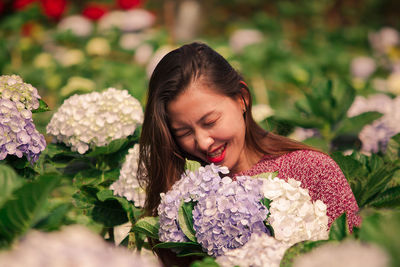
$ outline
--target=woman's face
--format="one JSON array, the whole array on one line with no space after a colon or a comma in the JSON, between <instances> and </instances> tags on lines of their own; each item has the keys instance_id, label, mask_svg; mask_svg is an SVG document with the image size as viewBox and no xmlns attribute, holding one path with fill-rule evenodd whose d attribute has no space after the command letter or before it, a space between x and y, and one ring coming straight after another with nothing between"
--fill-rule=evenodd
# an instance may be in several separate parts
<instances>
[{"instance_id":1,"label":"woman's face","mask_svg":"<svg viewBox=\"0 0 400 267\"><path fill-rule=\"evenodd\" d=\"M246 157L245 134L245 122L243 116L245 105L241 96L236 97L238 98L233 99L217 92L204 83L199 81L191 84L189 88L168 104L167 109L170 120L172 133L175 137L180 147L189 154L206 162L226 166L234 173L250 168L251 166Z\"/></svg>"}]
</instances>

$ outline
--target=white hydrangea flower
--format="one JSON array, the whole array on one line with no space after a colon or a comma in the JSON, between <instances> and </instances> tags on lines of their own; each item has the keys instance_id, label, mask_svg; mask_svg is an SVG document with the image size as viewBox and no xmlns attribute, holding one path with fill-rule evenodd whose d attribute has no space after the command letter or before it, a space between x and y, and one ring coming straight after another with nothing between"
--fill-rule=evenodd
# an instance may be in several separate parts
<instances>
[{"instance_id":1,"label":"white hydrangea flower","mask_svg":"<svg viewBox=\"0 0 400 267\"><path fill-rule=\"evenodd\" d=\"M16 267L24 266L35 267L68 267L72 266L87 267L106 267L110 266L131 267L138 267L147 266L151 267L160 266L159 263L148 255L141 255L128 250L122 247L113 247L97 234L82 226L79 225L65 226L61 231L46 233L35 231L30 232L14 249L1 252L0 257L1 266Z\"/></svg>"},{"instance_id":2,"label":"white hydrangea flower","mask_svg":"<svg viewBox=\"0 0 400 267\"><path fill-rule=\"evenodd\" d=\"M135 49L145 41L147 37L146 34L142 33L128 33L121 35L121 36L119 40L119 45L124 49L129 50L133 50Z\"/></svg>"},{"instance_id":3,"label":"white hydrangea flower","mask_svg":"<svg viewBox=\"0 0 400 267\"><path fill-rule=\"evenodd\" d=\"M153 14L147 10L143 9L136 8L128 11L113 11L109 12L100 18L98 25L99 31L106 31L111 30L115 28L125 32L130 32L143 30L148 28L152 26L155 22L155 18Z\"/></svg>"},{"instance_id":4,"label":"white hydrangea flower","mask_svg":"<svg viewBox=\"0 0 400 267\"><path fill-rule=\"evenodd\" d=\"M309 138L314 137L318 135L318 130L313 128L312 129L308 129L300 127L295 127L294 131L289 135L289 138L299 141L303 141Z\"/></svg>"},{"instance_id":5,"label":"white hydrangea flower","mask_svg":"<svg viewBox=\"0 0 400 267\"><path fill-rule=\"evenodd\" d=\"M276 239L266 234L262 235L257 234L253 234L248 242L243 246L239 248L232 250L227 251L224 255L216 258L216 262L222 267L230 267L234 266L247 267L262 267L266 266L271 267L280 267L280 262L286 250L290 247L287 243L279 241Z\"/></svg>"},{"instance_id":6,"label":"white hydrangea flower","mask_svg":"<svg viewBox=\"0 0 400 267\"><path fill-rule=\"evenodd\" d=\"M400 34L396 29L389 27L383 27L383 28L376 32L372 32L368 34L369 41L373 49L379 53L386 53L390 48L399 44L400 42Z\"/></svg>"},{"instance_id":7,"label":"white hydrangea flower","mask_svg":"<svg viewBox=\"0 0 400 267\"><path fill-rule=\"evenodd\" d=\"M293 267L317 267L321 266L328 267L385 267L389 266L389 258L385 251L378 247L372 244L363 243L353 240L348 240L338 244L336 243L328 243L314 249L309 253L301 255L294 260Z\"/></svg>"},{"instance_id":8,"label":"white hydrangea flower","mask_svg":"<svg viewBox=\"0 0 400 267\"><path fill-rule=\"evenodd\" d=\"M120 173L119 179L113 183L109 188L114 191L114 195L124 197L129 200L134 202L135 206L140 207L144 207L145 197L145 193L144 189L140 187L137 177L139 154L139 145L135 144L133 148L129 149L128 154L122 166Z\"/></svg>"},{"instance_id":9,"label":"white hydrangea flower","mask_svg":"<svg viewBox=\"0 0 400 267\"><path fill-rule=\"evenodd\" d=\"M82 37L88 36L92 33L93 29L93 23L87 18L83 16L79 15L74 15L63 18L59 23L58 26L58 30L61 31L66 31L70 30L75 36Z\"/></svg>"},{"instance_id":10,"label":"white hydrangea flower","mask_svg":"<svg viewBox=\"0 0 400 267\"><path fill-rule=\"evenodd\" d=\"M239 53L243 51L245 47L253 44L260 43L263 39L264 38L262 33L258 30L254 29L239 29L234 32L231 36L229 42L231 48L234 52Z\"/></svg>"},{"instance_id":11,"label":"white hydrangea flower","mask_svg":"<svg viewBox=\"0 0 400 267\"><path fill-rule=\"evenodd\" d=\"M286 242L290 245L306 240L322 240L328 238L328 223L327 208L325 204L319 200L312 202L308 190L301 188L301 182L293 179L288 179L288 181L275 177L271 174L268 178L264 179L264 182L262 190L265 197L272 201L269 208L270 214L268 221L274 230L275 238L280 241Z\"/></svg>"},{"instance_id":12,"label":"white hydrangea flower","mask_svg":"<svg viewBox=\"0 0 400 267\"><path fill-rule=\"evenodd\" d=\"M150 12L144 9L137 8L135 9L129 10L125 12L124 16L122 19L121 30L126 32L131 31L138 31L143 30L149 28L154 24L155 20L155 16Z\"/></svg>"},{"instance_id":13,"label":"white hydrangea flower","mask_svg":"<svg viewBox=\"0 0 400 267\"><path fill-rule=\"evenodd\" d=\"M12 101L17 104L17 108L20 112L23 109L34 110L39 107L39 99L42 99L38 93L37 89L30 84L24 82L20 76L16 75L2 75L0 78L0 99L8 99Z\"/></svg>"},{"instance_id":14,"label":"white hydrangea flower","mask_svg":"<svg viewBox=\"0 0 400 267\"><path fill-rule=\"evenodd\" d=\"M54 137L57 142L63 142L73 150L81 154L85 153L88 149L109 144L113 140L124 138L133 134L138 124L141 124L143 120L143 112L140 102L129 94L127 90L118 90L114 88L110 88L100 93L96 92L80 95L74 95L64 101L64 102L52 118L46 129L48 134Z\"/></svg>"},{"instance_id":15,"label":"white hydrangea flower","mask_svg":"<svg viewBox=\"0 0 400 267\"><path fill-rule=\"evenodd\" d=\"M376 70L376 65L375 60L370 57L362 56L354 58L351 62L351 73L353 77L359 78L364 80L369 78L368 77Z\"/></svg>"},{"instance_id":16,"label":"white hydrangea flower","mask_svg":"<svg viewBox=\"0 0 400 267\"><path fill-rule=\"evenodd\" d=\"M98 24L98 28L99 32L102 32L106 31L111 30L114 28L121 29L122 22L125 15L125 12L120 10L115 10L105 14L99 19Z\"/></svg>"},{"instance_id":17,"label":"white hydrangea flower","mask_svg":"<svg viewBox=\"0 0 400 267\"><path fill-rule=\"evenodd\" d=\"M145 43L136 48L134 56L134 61L139 64L144 66L145 65L148 63L154 51L153 46L149 44Z\"/></svg>"},{"instance_id":18,"label":"white hydrangea flower","mask_svg":"<svg viewBox=\"0 0 400 267\"><path fill-rule=\"evenodd\" d=\"M269 117L273 115L274 113L273 109L268 105L264 104L259 104L252 106L252 113L253 117L256 122L260 122Z\"/></svg>"}]
</instances>

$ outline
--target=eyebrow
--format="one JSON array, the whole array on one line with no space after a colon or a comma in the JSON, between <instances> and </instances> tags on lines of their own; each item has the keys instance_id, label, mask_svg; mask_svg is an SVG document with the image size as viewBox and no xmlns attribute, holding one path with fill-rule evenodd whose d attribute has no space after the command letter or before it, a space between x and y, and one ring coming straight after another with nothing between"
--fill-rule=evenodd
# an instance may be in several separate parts
<instances>
[{"instance_id":1,"label":"eyebrow","mask_svg":"<svg viewBox=\"0 0 400 267\"><path fill-rule=\"evenodd\" d=\"M210 115L215 112L215 110L211 110L213 111L210 111L205 114L198 120L197 119L197 123L199 123L204 120ZM171 126L172 130L175 132L182 130L186 130L187 128L188 127L183 127L175 128Z\"/></svg>"}]
</instances>

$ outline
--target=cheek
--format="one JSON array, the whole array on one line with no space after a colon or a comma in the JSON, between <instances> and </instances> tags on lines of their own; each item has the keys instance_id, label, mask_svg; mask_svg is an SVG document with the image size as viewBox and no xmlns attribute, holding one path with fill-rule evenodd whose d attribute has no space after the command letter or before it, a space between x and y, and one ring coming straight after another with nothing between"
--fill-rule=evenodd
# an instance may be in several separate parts
<instances>
[{"instance_id":1,"label":"cheek","mask_svg":"<svg viewBox=\"0 0 400 267\"><path fill-rule=\"evenodd\" d=\"M194 144L193 140L190 138L185 138L183 139L178 141L178 143L179 147L185 151L186 152L192 154L193 150Z\"/></svg>"},{"instance_id":2,"label":"cheek","mask_svg":"<svg viewBox=\"0 0 400 267\"><path fill-rule=\"evenodd\" d=\"M240 120L235 119L225 123L216 129L215 134L221 139L235 139L235 142L241 141L244 137L245 133L245 126L244 121L239 119Z\"/></svg>"}]
</instances>

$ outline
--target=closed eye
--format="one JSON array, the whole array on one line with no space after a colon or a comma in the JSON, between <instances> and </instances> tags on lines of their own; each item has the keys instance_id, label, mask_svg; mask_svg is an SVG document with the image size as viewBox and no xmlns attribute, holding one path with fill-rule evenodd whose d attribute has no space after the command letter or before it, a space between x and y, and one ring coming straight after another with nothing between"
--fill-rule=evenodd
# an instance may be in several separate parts
<instances>
[{"instance_id":1,"label":"closed eye","mask_svg":"<svg viewBox=\"0 0 400 267\"><path fill-rule=\"evenodd\" d=\"M218 120L214 120L210 121L207 121L202 124L206 127L212 127L217 121Z\"/></svg>"},{"instance_id":2,"label":"closed eye","mask_svg":"<svg viewBox=\"0 0 400 267\"><path fill-rule=\"evenodd\" d=\"M191 130L187 130L185 131L181 131L175 132L175 134L176 138L180 138L185 137L190 135L192 131Z\"/></svg>"}]
</instances>

